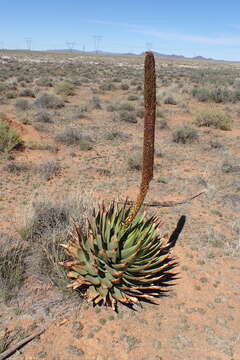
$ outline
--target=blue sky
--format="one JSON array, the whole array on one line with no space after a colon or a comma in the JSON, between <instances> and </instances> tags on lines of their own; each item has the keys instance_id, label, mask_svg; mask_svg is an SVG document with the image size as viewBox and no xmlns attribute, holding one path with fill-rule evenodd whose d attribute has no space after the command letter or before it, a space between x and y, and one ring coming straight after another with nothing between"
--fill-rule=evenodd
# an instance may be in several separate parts
<instances>
[{"instance_id":1,"label":"blue sky","mask_svg":"<svg viewBox=\"0 0 240 360\"><path fill-rule=\"evenodd\" d=\"M37 0L0 0L0 47L12 49L26 48L26 38L32 38L32 49L44 49L67 48L66 42L74 42L74 48L83 49L90 51L95 50L96 44L93 36L101 36L97 46L100 50L118 52L141 52L149 48L167 54L181 54L187 56L195 56L199 55L229 60L240 60L240 0L224 2L219 0L186 1L166 0L123 0L119 1L115 0Z\"/></svg>"}]
</instances>

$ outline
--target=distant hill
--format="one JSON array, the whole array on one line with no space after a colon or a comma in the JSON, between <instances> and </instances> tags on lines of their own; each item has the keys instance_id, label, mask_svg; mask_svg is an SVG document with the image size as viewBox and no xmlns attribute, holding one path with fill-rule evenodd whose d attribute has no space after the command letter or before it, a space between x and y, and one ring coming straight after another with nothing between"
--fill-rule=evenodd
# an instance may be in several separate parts
<instances>
[{"instance_id":1,"label":"distant hill","mask_svg":"<svg viewBox=\"0 0 240 360\"><path fill-rule=\"evenodd\" d=\"M184 55L170 54L164 54L153 51L154 55L157 57L175 59L186 59L205 60L215 60L211 58L206 58L202 56L188 57L182 56ZM50 49L46 51L53 52L69 52L78 53L95 54L97 52L96 51L83 51L76 49L71 49L73 50L67 49ZM97 54L108 55L117 55L136 56L142 56L146 53L144 52L140 53L140 54L132 53L128 53L108 52L102 51L98 50L97 53Z\"/></svg>"}]
</instances>

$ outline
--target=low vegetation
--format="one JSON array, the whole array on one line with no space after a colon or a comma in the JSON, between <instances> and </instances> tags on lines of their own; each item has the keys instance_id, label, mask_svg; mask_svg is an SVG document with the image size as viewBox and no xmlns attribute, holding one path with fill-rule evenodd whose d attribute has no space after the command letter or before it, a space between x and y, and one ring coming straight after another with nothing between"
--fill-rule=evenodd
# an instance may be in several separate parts
<instances>
[{"instance_id":1,"label":"low vegetation","mask_svg":"<svg viewBox=\"0 0 240 360\"><path fill-rule=\"evenodd\" d=\"M19 146L22 142L20 138L14 130L9 127L9 126L4 120L0 119L0 152L8 152Z\"/></svg>"},{"instance_id":2,"label":"low vegetation","mask_svg":"<svg viewBox=\"0 0 240 360\"><path fill-rule=\"evenodd\" d=\"M22 243L14 239L3 233L0 233L0 296L6 301L10 300L14 296L17 294L18 290L23 282L26 267L25 260L27 253L26 249Z\"/></svg>"},{"instance_id":3,"label":"low vegetation","mask_svg":"<svg viewBox=\"0 0 240 360\"><path fill-rule=\"evenodd\" d=\"M43 93L38 95L34 103L35 106L39 108L48 109L58 109L64 107L64 101L58 96L52 93Z\"/></svg>"},{"instance_id":4,"label":"low vegetation","mask_svg":"<svg viewBox=\"0 0 240 360\"><path fill-rule=\"evenodd\" d=\"M179 143L186 144L190 144L195 142L198 141L199 136L197 131L195 128L185 125L185 126L175 129L172 134L173 140L174 142Z\"/></svg>"},{"instance_id":5,"label":"low vegetation","mask_svg":"<svg viewBox=\"0 0 240 360\"><path fill-rule=\"evenodd\" d=\"M205 109L198 112L194 121L194 124L200 127L204 126L222 130L231 130L233 122L232 121L231 117L224 112L213 109Z\"/></svg>"}]
</instances>

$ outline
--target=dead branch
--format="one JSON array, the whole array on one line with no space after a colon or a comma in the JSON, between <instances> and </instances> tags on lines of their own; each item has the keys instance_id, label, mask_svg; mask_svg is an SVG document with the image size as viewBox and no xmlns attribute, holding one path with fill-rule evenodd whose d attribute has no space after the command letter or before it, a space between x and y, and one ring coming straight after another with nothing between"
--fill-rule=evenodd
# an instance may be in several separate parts
<instances>
[{"instance_id":1,"label":"dead branch","mask_svg":"<svg viewBox=\"0 0 240 360\"><path fill-rule=\"evenodd\" d=\"M47 328L42 328L44 329L39 330L31 335L20 341L9 349L5 351L1 354L0 355L0 360L3 360L8 358L13 354L19 349L21 348L38 336L45 332Z\"/></svg>"},{"instance_id":2,"label":"dead branch","mask_svg":"<svg viewBox=\"0 0 240 360\"><path fill-rule=\"evenodd\" d=\"M197 197L198 197L204 193L206 193L206 190L201 191L201 192L187 198L181 200L171 201L154 201L150 203L145 202L144 201L143 206L154 207L175 207L173 206L184 204L192 200ZM121 204L124 203L131 206L135 204L135 202L131 200L128 200L124 201L118 201L116 202Z\"/></svg>"}]
</instances>

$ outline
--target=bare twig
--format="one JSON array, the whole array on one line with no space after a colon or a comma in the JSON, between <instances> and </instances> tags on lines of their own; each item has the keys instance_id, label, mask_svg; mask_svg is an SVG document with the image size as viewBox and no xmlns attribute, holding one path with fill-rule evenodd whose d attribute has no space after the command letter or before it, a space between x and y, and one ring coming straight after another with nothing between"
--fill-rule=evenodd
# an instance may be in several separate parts
<instances>
[{"instance_id":1,"label":"bare twig","mask_svg":"<svg viewBox=\"0 0 240 360\"><path fill-rule=\"evenodd\" d=\"M201 192L187 198L181 200L171 201L154 201L150 203L143 203L143 206L154 207L175 207L173 206L184 204L190 201L206 192L206 190L201 191ZM135 202L131 200L128 200L124 201L118 201L118 203L124 203L128 205L134 205Z\"/></svg>"},{"instance_id":2,"label":"bare twig","mask_svg":"<svg viewBox=\"0 0 240 360\"><path fill-rule=\"evenodd\" d=\"M39 330L31 335L20 341L9 349L5 351L1 354L0 355L0 360L3 360L8 358L13 354L19 349L21 348L38 336L45 332L47 328L41 328L43 329Z\"/></svg>"}]
</instances>

